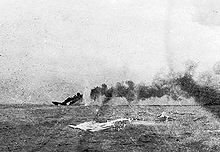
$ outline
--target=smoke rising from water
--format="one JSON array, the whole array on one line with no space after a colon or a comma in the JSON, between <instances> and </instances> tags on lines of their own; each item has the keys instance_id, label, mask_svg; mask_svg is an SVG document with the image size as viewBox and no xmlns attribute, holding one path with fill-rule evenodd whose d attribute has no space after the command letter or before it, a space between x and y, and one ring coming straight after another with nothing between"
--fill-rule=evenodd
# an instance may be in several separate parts
<instances>
[{"instance_id":1,"label":"smoke rising from water","mask_svg":"<svg viewBox=\"0 0 220 152\"><path fill-rule=\"evenodd\" d=\"M182 104L187 101L193 98L195 104L206 105L216 105L220 104L220 79L211 73L203 73L199 79L194 79L195 71L197 67L196 63L192 61L188 61L185 65L185 71L183 72L173 73L172 71L166 74L165 77L161 77L158 75L156 75L154 80L151 84L145 85L147 84L136 84L131 81L118 82L115 86L109 87L105 84L103 84L92 89L90 93L90 98L95 101L98 100L102 96L104 96L102 102L104 105L108 103L112 98L112 102L118 102L115 98L119 97L125 99L129 104L136 101L145 100L149 98L162 98L164 95L175 101L178 102L183 100ZM149 104L154 100L150 100Z\"/></svg>"},{"instance_id":2,"label":"smoke rising from water","mask_svg":"<svg viewBox=\"0 0 220 152\"><path fill-rule=\"evenodd\" d=\"M23 92L27 92L23 100L29 99L30 95L35 96L47 90L47 94L60 101L77 92L88 94L89 90L98 85L105 83L109 86L113 85L124 80L131 80L137 83L142 82L151 82L153 75L161 69L169 67L169 71L175 71L186 58L199 59L202 63L201 70L210 69L210 66L214 60L219 60L219 28L212 28L194 23L191 19L193 9L189 1L159 0L137 1L125 1L121 2L117 1L113 3L109 1L103 2L97 0L89 2L77 1L46 1L43 6L41 1L35 1L12 4L7 0L0 1L1 23L0 33L1 53L0 60L2 84L1 97L4 102L6 96L13 96L14 99L19 99ZM42 95L42 101L50 101L47 95ZM213 7L207 9L205 6L200 12L209 12ZM211 6L217 6L214 2ZM217 17L218 13L216 13L214 19ZM63 91L66 95L61 95ZM31 103L35 98L31 98ZM4 90L10 90L6 93ZM16 85L16 89L12 88Z\"/></svg>"},{"instance_id":3,"label":"smoke rising from water","mask_svg":"<svg viewBox=\"0 0 220 152\"><path fill-rule=\"evenodd\" d=\"M164 41L166 54L166 58L168 66L170 71L172 72L174 71L174 67L173 62L174 62L173 60L174 56L172 48L171 33L171 27L172 29L171 23L172 25L171 21L172 17L171 19L172 11L172 0L167 0L166 17L165 21L165 25L163 26L165 26Z\"/></svg>"}]
</instances>

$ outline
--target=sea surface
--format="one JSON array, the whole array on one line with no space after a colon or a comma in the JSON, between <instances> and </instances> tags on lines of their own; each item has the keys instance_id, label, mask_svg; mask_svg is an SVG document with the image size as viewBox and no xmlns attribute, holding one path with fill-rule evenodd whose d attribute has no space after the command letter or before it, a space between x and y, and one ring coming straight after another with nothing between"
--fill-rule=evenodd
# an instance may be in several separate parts
<instances>
[{"instance_id":1,"label":"sea surface","mask_svg":"<svg viewBox=\"0 0 220 152\"><path fill-rule=\"evenodd\" d=\"M32 152L39 151L46 152L53 151L81 152L86 151L93 152L98 151L102 152L133 151L141 152L148 151L193 151L220 151L220 121L219 117L220 105L210 106L186 105L185 106L175 105L171 106L167 105L158 105L108 106L99 107L97 106L67 106L59 107L51 105L18 105L0 105L0 151L5 152L13 151L14 152ZM96 132L83 131L78 129L72 129L67 125L76 125L88 121L94 120L104 122L108 120L113 120L118 118L129 118L136 121L146 122L141 124L130 124L122 125ZM172 119L165 121L158 119L158 116L163 112ZM155 125L149 125L149 122L155 122Z\"/></svg>"}]
</instances>

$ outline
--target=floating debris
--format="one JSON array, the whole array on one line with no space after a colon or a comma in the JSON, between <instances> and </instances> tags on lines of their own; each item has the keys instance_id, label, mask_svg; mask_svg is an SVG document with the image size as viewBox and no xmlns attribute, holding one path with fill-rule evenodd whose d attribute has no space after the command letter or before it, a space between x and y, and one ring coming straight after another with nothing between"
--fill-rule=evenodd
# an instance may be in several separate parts
<instances>
[{"instance_id":1,"label":"floating debris","mask_svg":"<svg viewBox=\"0 0 220 152\"><path fill-rule=\"evenodd\" d=\"M108 129L108 128L116 126L116 123L120 122L124 123L131 122L131 120L129 119L123 118L118 119L109 121L108 121L104 123L98 123L94 121L85 122L75 126L74 125L70 125L68 126L74 129L79 129L81 130L94 132L97 131Z\"/></svg>"},{"instance_id":2,"label":"floating debris","mask_svg":"<svg viewBox=\"0 0 220 152\"><path fill-rule=\"evenodd\" d=\"M115 127L121 129L123 129L127 124L136 125L154 126L159 125L166 125L163 123L158 123L154 121L145 121L133 120L125 118L121 118L119 119L113 120L105 122L88 121L88 122L81 123L77 125L69 125L70 128L83 130L85 131L89 131L93 132L107 129L111 127Z\"/></svg>"},{"instance_id":3,"label":"floating debris","mask_svg":"<svg viewBox=\"0 0 220 152\"><path fill-rule=\"evenodd\" d=\"M159 121L163 121L164 122L165 121L169 121L174 120L176 119L172 118L165 113L167 112L162 112L161 114L157 116L158 120Z\"/></svg>"}]
</instances>

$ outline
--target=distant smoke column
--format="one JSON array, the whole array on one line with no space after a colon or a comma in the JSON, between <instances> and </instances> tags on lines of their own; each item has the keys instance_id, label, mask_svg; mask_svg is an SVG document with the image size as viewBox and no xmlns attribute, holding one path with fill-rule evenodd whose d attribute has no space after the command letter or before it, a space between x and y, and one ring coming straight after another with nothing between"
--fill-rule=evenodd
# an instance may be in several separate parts
<instances>
[{"instance_id":1,"label":"distant smoke column","mask_svg":"<svg viewBox=\"0 0 220 152\"><path fill-rule=\"evenodd\" d=\"M89 105L90 101L90 84L88 78L85 78L84 81L84 85L83 98L83 102L86 104L84 105Z\"/></svg>"},{"instance_id":2,"label":"distant smoke column","mask_svg":"<svg viewBox=\"0 0 220 152\"><path fill-rule=\"evenodd\" d=\"M216 75L220 75L220 61L219 61L215 63L213 67L213 70Z\"/></svg>"},{"instance_id":3,"label":"distant smoke column","mask_svg":"<svg viewBox=\"0 0 220 152\"><path fill-rule=\"evenodd\" d=\"M171 10L173 5L172 4L172 0L167 0L167 7L166 11L165 26L164 41L165 45L166 57L167 62L170 72L173 72L174 70L173 59L174 55L172 51L171 44L171 38L170 34L171 30L171 16L172 10Z\"/></svg>"}]
</instances>

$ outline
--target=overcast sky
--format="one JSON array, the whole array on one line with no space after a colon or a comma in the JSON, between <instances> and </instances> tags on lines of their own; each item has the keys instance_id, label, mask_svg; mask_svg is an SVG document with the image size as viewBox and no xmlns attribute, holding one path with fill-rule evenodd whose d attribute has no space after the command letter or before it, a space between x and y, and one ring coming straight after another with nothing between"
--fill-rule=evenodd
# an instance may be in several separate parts
<instances>
[{"instance_id":1,"label":"overcast sky","mask_svg":"<svg viewBox=\"0 0 220 152\"><path fill-rule=\"evenodd\" d=\"M37 83L43 79L54 76L60 77L69 81L80 81L86 84L98 84L104 82L113 83L116 81L131 79L135 81L145 81L150 80L155 73L161 69L165 69L169 66L176 70L180 70L185 60L192 59L199 63L199 70L210 70L215 62L220 61L220 1L216 0L183 0L179 1L173 0L0 0L0 63L1 69L0 73L2 77L9 77L15 72L19 72L27 76L29 80Z\"/></svg>"}]
</instances>

